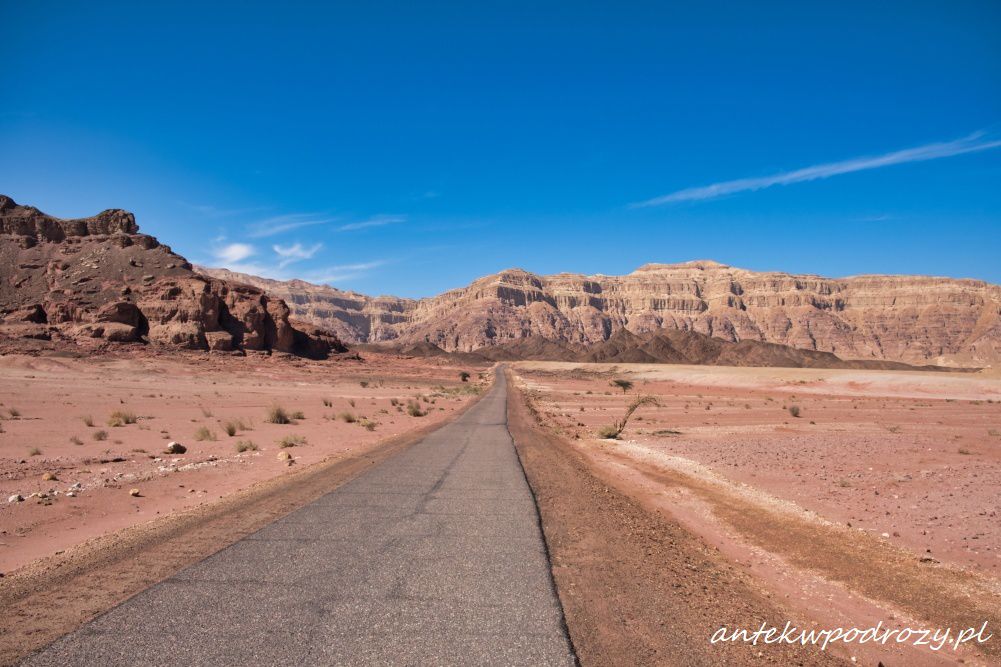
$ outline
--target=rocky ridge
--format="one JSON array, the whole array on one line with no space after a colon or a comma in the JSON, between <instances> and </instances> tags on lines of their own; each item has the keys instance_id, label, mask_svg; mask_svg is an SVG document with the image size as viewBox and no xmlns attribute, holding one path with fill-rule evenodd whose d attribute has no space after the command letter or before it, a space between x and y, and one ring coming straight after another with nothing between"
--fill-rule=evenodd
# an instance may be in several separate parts
<instances>
[{"instance_id":1,"label":"rocky ridge","mask_svg":"<svg viewBox=\"0 0 1001 667\"><path fill-rule=\"evenodd\" d=\"M469 286L420 300L368 296L299 281L277 282L218 269L196 268L205 274L251 284L288 302L295 317L332 329L348 343L394 342L398 347L426 342L450 352L467 352L536 337L573 346L602 343L621 330L640 335L669 330L690 331L731 342L755 341L835 354L841 358L959 366L989 366L1001 359L1001 286L975 280L914 276L870 275L836 279L776 272L754 272L710 261L696 261L679 264L648 264L625 276L562 274L543 276L514 268L476 280Z\"/></svg>"},{"instance_id":2,"label":"rocky ridge","mask_svg":"<svg viewBox=\"0 0 1001 667\"><path fill-rule=\"evenodd\" d=\"M240 350L275 351L318 357L345 349L337 337L311 325L296 328L291 321L288 305L256 288L196 274L188 262L151 236L140 233L133 214L116 208L88 218L64 220L52 217L33 207L19 205L9 197L0 195L0 333L9 338L69 341L97 345L106 342L142 342L170 348L224 351Z\"/></svg>"}]
</instances>

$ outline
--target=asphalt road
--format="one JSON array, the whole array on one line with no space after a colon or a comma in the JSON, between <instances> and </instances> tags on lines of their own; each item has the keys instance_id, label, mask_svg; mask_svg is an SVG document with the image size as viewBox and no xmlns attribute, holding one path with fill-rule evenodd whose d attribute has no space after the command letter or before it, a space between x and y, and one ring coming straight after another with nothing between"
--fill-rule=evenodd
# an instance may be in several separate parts
<instances>
[{"instance_id":1,"label":"asphalt road","mask_svg":"<svg viewBox=\"0 0 1001 667\"><path fill-rule=\"evenodd\" d=\"M136 596L28 658L24 665L246 665L250 664L437 665L572 665L575 661L565 633L562 614L553 586L535 505L506 425L506 384L501 373L493 389L460 418L335 491Z\"/></svg>"}]
</instances>

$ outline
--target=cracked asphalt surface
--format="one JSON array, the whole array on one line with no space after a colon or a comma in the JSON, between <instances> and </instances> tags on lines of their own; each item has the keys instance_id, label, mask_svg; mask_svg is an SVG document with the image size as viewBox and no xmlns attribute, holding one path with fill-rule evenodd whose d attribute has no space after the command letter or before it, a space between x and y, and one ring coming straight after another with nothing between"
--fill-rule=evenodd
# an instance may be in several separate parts
<instances>
[{"instance_id":1,"label":"cracked asphalt surface","mask_svg":"<svg viewBox=\"0 0 1001 667\"><path fill-rule=\"evenodd\" d=\"M23 665L234 665L253 664L424 665L433 664L574 665L575 661L552 580L537 510L506 425L506 379L500 371L493 389L466 413L401 453L327 495L123 603L28 658Z\"/></svg>"}]
</instances>

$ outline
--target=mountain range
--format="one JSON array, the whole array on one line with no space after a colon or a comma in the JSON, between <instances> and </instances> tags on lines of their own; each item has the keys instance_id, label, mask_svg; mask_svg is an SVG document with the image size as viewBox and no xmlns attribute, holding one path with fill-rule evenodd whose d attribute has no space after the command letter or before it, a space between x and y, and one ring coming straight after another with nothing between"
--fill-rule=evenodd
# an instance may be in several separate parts
<instances>
[{"instance_id":1,"label":"mountain range","mask_svg":"<svg viewBox=\"0 0 1001 667\"><path fill-rule=\"evenodd\" d=\"M676 330L696 333L729 342L754 341L834 354L841 358L955 366L985 366L995 364L1001 356L1001 287L978 280L918 276L872 275L838 278L745 270L712 261L694 261L678 264L648 264L624 276L570 274L540 275L519 269L506 270L476 280L468 286L423 299L371 296L295 280L281 282L220 269L195 268L203 274L254 286L287 302L296 318L330 330L347 343L390 343L404 347L426 342L449 352L470 352L534 337L571 346L588 346L606 341L622 330L642 336Z\"/></svg>"},{"instance_id":2,"label":"mountain range","mask_svg":"<svg viewBox=\"0 0 1001 667\"><path fill-rule=\"evenodd\" d=\"M61 220L0 194L0 337L6 340L69 341L78 344L139 343L147 345L201 350L283 352L320 358L352 346L376 345L409 353L472 355L484 360L533 358L745 365L851 366L854 360L875 367L897 364L973 367L992 366L1001 358L1001 286L978 280L915 276L873 275L838 278L745 270L706 260L674 264L647 264L624 276L571 274L539 275L520 269L509 269L477 279L467 286L422 299L367 295L297 280L281 281L193 265L153 237L140 233L133 214L113 208L90 218Z\"/></svg>"}]
</instances>

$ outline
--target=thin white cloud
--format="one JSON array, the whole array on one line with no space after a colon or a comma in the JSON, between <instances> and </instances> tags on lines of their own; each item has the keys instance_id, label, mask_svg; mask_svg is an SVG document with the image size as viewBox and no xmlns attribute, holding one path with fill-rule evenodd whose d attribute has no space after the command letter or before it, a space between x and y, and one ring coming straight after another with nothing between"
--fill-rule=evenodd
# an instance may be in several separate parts
<instances>
[{"instance_id":1,"label":"thin white cloud","mask_svg":"<svg viewBox=\"0 0 1001 667\"><path fill-rule=\"evenodd\" d=\"M228 264L237 263L254 255L256 251L253 246L243 243L231 243L217 248L213 250L213 254L218 261Z\"/></svg>"},{"instance_id":2,"label":"thin white cloud","mask_svg":"<svg viewBox=\"0 0 1001 667\"><path fill-rule=\"evenodd\" d=\"M248 226L248 235L252 238L263 238L275 236L286 232L305 227L329 224L335 222L337 218L321 214L309 213L301 214L288 214L271 217L254 223Z\"/></svg>"},{"instance_id":3,"label":"thin white cloud","mask_svg":"<svg viewBox=\"0 0 1001 667\"><path fill-rule=\"evenodd\" d=\"M684 189L662 196L632 204L634 208L656 206L680 202L708 200L741 192L762 190L769 187L823 179L838 175L913 162L925 161L992 149L1001 147L1001 140L985 140L985 132L978 132L953 141L929 144L875 156L862 157L836 162L817 165L764 177L746 178L720 182L706 186Z\"/></svg>"},{"instance_id":4,"label":"thin white cloud","mask_svg":"<svg viewBox=\"0 0 1001 667\"><path fill-rule=\"evenodd\" d=\"M298 242L288 246L283 246L278 244L272 245L272 250L281 257L279 264L279 268L283 268L291 264L296 262L310 259L323 247L323 243L317 243L307 248Z\"/></svg>"},{"instance_id":5,"label":"thin white cloud","mask_svg":"<svg viewBox=\"0 0 1001 667\"><path fill-rule=\"evenodd\" d=\"M379 215L371 217L367 220L343 225L337 228L337 231L343 232L383 226L405 222L407 218L401 215Z\"/></svg>"}]
</instances>

